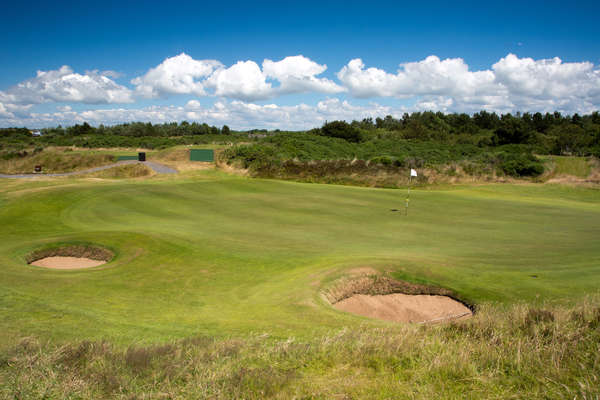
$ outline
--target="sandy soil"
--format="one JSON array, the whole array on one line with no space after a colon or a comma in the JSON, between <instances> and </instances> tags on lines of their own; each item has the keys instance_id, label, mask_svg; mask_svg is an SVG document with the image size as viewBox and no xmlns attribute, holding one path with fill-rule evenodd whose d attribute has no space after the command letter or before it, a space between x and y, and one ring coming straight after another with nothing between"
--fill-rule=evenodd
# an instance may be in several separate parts
<instances>
[{"instance_id":1,"label":"sandy soil","mask_svg":"<svg viewBox=\"0 0 600 400\"><path fill-rule=\"evenodd\" d=\"M31 262L31 265L55 269L76 269L89 268L101 265L106 263L106 261L100 260L95 260L87 258L55 256L54 256L52 257L48 257L38 260Z\"/></svg>"},{"instance_id":2,"label":"sandy soil","mask_svg":"<svg viewBox=\"0 0 600 400\"><path fill-rule=\"evenodd\" d=\"M432 322L470 317L472 313L470 309L461 303L446 296L430 295L409 295L396 293L387 295L377 295L373 296L358 294L338 302L332 305L337 309L367 317L390 321L403 322Z\"/></svg>"}]
</instances>

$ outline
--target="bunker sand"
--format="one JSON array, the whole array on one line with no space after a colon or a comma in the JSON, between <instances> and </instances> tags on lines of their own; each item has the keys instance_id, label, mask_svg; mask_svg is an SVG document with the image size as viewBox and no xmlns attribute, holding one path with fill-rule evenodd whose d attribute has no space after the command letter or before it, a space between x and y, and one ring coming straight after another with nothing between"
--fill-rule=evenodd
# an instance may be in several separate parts
<instances>
[{"instance_id":1,"label":"bunker sand","mask_svg":"<svg viewBox=\"0 0 600 400\"><path fill-rule=\"evenodd\" d=\"M357 294L333 304L336 309L371 318L399 322L439 322L467 318L472 315L472 311L463 304L447 296L431 295L411 295L395 293L384 295L371 295Z\"/></svg>"},{"instance_id":2,"label":"bunker sand","mask_svg":"<svg viewBox=\"0 0 600 400\"><path fill-rule=\"evenodd\" d=\"M73 269L81 269L95 267L101 265L106 264L106 261L100 260L95 260L87 258L78 257L52 256L53 257L48 257L37 260L30 263L32 265L54 269L68 270Z\"/></svg>"}]
</instances>

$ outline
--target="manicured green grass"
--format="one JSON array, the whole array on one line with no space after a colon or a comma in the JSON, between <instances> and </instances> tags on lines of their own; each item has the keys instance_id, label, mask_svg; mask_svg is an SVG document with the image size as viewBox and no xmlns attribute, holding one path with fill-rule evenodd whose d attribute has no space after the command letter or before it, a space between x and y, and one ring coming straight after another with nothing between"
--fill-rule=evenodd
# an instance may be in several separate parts
<instances>
[{"instance_id":1,"label":"manicured green grass","mask_svg":"<svg viewBox=\"0 0 600 400\"><path fill-rule=\"evenodd\" d=\"M224 337L266 333L276 337L307 337L350 326L390 327L389 323L368 320L336 311L324 303L319 294L321 286L345 270L365 266L390 270L395 277L437 284L452 289L474 304L492 301L508 304L523 301L534 303L547 299L572 303L588 293L597 293L600 276L600 190L546 185L493 185L412 191L409 215L389 210L403 207L404 191L247 179L208 170L178 177L116 182L94 182L72 179L16 183L3 180L0 201L0 225L3 229L0 244L0 329L5 340L31 335L52 340L109 339L118 343L144 342L151 343L197 335ZM104 245L117 253L114 261L105 266L79 271L56 271L25 265L24 256L47 243L83 243Z\"/></svg>"}]
</instances>

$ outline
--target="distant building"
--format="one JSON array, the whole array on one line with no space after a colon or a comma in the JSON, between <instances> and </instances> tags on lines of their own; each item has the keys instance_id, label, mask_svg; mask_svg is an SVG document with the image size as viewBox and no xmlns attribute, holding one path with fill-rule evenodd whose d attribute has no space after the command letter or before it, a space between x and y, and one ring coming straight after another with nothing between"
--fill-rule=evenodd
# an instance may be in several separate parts
<instances>
[{"instance_id":1,"label":"distant building","mask_svg":"<svg viewBox=\"0 0 600 400\"><path fill-rule=\"evenodd\" d=\"M31 131L31 135L35 137L38 137L43 135L41 131L37 130L33 130L35 131Z\"/></svg>"}]
</instances>

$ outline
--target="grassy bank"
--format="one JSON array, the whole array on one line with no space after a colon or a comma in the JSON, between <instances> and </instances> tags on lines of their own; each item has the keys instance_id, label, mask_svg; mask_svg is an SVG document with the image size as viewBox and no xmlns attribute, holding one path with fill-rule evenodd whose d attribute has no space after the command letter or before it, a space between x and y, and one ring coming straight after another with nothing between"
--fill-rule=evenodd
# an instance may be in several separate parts
<instances>
[{"instance_id":1,"label":"grassy bank","mask_svg":"<svg viewBox=\"0 0 600 400\"><path fill-rule=\"evenodd\" d=\"M150 176L154 174L152 170L148 167L142 164L133 164L129 165L122 165L107 169L91 173L84 175L91 178L112 179L118 179L137 178L146 177Z\"/></svg>"},{"instance_id":2,"label":"grassy bank","mask_svg":"<svg viewBox=\"0 0 600 400\"><path fill-rule=\"evenodd\" d=\"M182 399L186 398L239 399L323 399L404 398L408 399L519 398L538 399L561 398L595 398L599 396L600 356L600 309L595 296L570 307L545 306L541 308L518 305L505 308L482 307L477 315L469 321L442 326L406 325L397 330L349 328L335 331L327 335L301 339L291 337L284 340L271 339L268 335L221 339L202 336L151 346L136 345L117 347L108 342L78 342L47 346L37 338L27 337L0 352L0 380L6 383L0 391L1 397L22 399L65 398Z\"/></svg>"},{"instance_id":3,"label":"grassy bank","mask_svg":"<svg viewBox=\"0 0 600 400\"><path fill-rule=\"evenodd\" d=\"M513 144L494 147L479 147L475 145L406 139L393 134L383 135L372 135L360 142L353 142L335 137L326 137L311 133L286 133L267 137L250 144L237 144L223 150L219 157L221 162L236 167L246 169L255 177L285 179L308 182L347 184L378 187L396 187L405 185L411 168L419 168L422 173L419 179L424 183L491 181L501 178L536 178L544 172L543 162L532 153L534 147L523 144Z\"/></svg>"},{"instance_id":4,"label":"grassy bank","mask_svg":"<svg viewBox=\"0 0 600 400\"><path fill-rule=\"evenodd\" d=\"M25 150L9 155L0 159L0 173L9 174L33 173L36 165L41 165L43 173L58 173L75 171L111 164L116 162L116 158L113 154L103 153L94 153L74 152L69 149L58 149L52 148L46 149L39 148L35 149Z\"/></svg>"}]
</instances>

